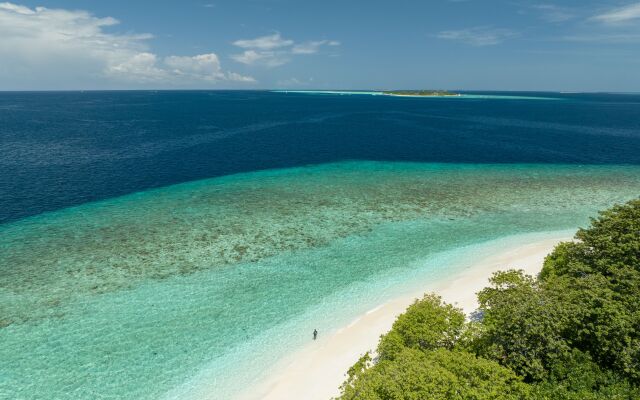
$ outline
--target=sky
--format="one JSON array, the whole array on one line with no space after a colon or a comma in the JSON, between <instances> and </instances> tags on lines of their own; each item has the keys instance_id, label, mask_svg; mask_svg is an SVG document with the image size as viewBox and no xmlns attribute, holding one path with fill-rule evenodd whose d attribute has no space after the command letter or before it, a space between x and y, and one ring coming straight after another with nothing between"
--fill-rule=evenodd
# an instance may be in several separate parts
<instances>
[{"instance_id":1,"label":"sky","mask_svg":"<svg viewBox=\"0 0 640 400\"><path fill-rule=\"evenodd\" d=\"M209 0L152 1L130 0L39 0L16 2L0 2L0 90L175 89L424 89L640 92L640 0L567 0L563 1L509 0Z\"/></svg>"}]
</instances>

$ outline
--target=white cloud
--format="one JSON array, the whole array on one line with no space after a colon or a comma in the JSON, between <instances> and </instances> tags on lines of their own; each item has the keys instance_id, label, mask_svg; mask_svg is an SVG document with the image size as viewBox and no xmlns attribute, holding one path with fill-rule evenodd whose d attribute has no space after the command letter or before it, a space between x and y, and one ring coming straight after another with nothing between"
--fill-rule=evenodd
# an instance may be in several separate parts
<instances>
[{"instance_id":1,"label":"white cloud","mask_svg":"<svg viewBox=\"0 0 640 400\"><path fill-rule=\"evenodd\" d=\"M539 4L532 7L539 12L540 12L541 18L546 21L555 23L562 22L575 18L576 14L568 8L559 6L552 4Z\"/></svg>"},{"instance_id":2,"label":"white cloud","mask_svg":"<svg viewBox=\"0 0 640 400\"><path fill-rule=\"evenodd\" d=\"M217 55L212 53L193 56L171 56L166 58L164 62L171 70L175 74L181 76L188 77L192 79L200 79L212 82L223 80L229 80L243 82L256 82L253 78L240 75L236 73L222 71Z\"/></svg>"},{"instance_id":3,"label":"white cloud","mask_svg":"<svg viewBox=\"0 0 640 400\"><path fill-rule=\"evenodd\" d=\"M160 81L167 78L167 72L157 66L157 55L145 51L140 53L133 53L119 60L108 60L104 72L107 76L123 80L135 82L138 81L146 83L151 82Z\"/></svg>"},{"instance_id":4,"label":"white cloud","mask_svg":"<svg viewBox=\"0 0 640 400\"><path fill-rule=\"evenodd\" d=\"M312 41L306 42L293 46L292 51L293 54L316 54L319 50L320 46L329 44L329 41L325 40L319 41Z\"/></svg>"},{"instance_id":5,"label":"white cloud","mask_svg":"<svg viewBox=\"0 0 640 400\"><path fill-rule=\"evenodd\" d=\"M226 79L230 81L242 82L247 83L253 83L257 82L253 77L239 74L235 72L226 71Z\"/></svg>"},{"instance_id":6,"label":"white cloud","mask_svg":"<svg viewBox=\"0 0 640 400\"><path fill-rule=\"evenodd\" d=\"M237 54L231 55L231 58L236 61L248 65L263 65L269 67L276 67L286 63L290 60L285 52L264 51L246 50L244 52Z\"/></svg>"},{"instance_id":7,"label":"white cloud","mask_svg":"<svg viewBox=\"0 0 640 400\"><path fill-rule=\"evenodd\" d=\"M218 78L222 74L218 57L212 53L210 54L206 54L189 57L190 56L171 56L166 58L165 62L175 73L180 75L189 74L209 75L214 78Z\"/></svg>"},{"instance_id":8,"label":"white cloud","mask_svg":"<svg viewBox=\"0 0 640 400\"><path fill-rule=\"evenodd\" d=\"M14 3L2 2L4 3L0 3L0 9L9 10L9 11L13 11L20 14L34 14L34 11L24 6L13 4Z\"/></svg>"},{"instance_id":9,"label":"white cloud","mask_svg":"<svg viewBox=\"0 0 640 400\"><path fill-rule=\"evenodd\" d=\"M285 64L290 61L294 55L306 55L315 54L319 52L322 46L339 46L341 42L334 40L326 40L310 41L298 43L290 39L284 39L279 32L274 34L251 39L236 40L233 44L245 50L241 53L234 54L229 57L236 61L248 65L260 65L270 67L276 67Z\"/></svg>"},{"instance_id":10,"label":"white cloud","mask_svg":"<svg viewBox=\"0 0 640 400\"><path fill-rule=\"evenodd\" d=\"M458 41L475 46L483 46L496 45L503 42L505 40L517 36L515 32L505 29L498 29L483 27L477 27L460 30L450 30L442 31L437 34L437 37L441 39Z\"/></svg>"},{"instance_id":11,"label":"white cloud","mask_svg":"<svg viewBox=\"0 0 640 400\"><path fill-rule=\"evenodd\" d=\"M265 57L265 53L259 53L253 50L247 50L242 53L232 55L231 58L238 62L249 65L257 62Z\"/></svg>"},{"instance_id":12,"label":"white cloud","mask_svg":"<svg viewBox=\"0 0 640 400\"><path fill-rule=\"evenodd\" d=\"M167 57L163 60L164 70L166 70L175 77L186 78L187 82L192 82L203 81L213 83L220 81L251 82L256 82L255 78L248 76L244 76L235 72L228 71L224 71L221 66L218 56L214 53L209 53L192 56L171 56ZM181 81L186 79L179 79Z\"/></svg>"},{"instance_id":13,"label":"white cloud","mask_svg":"<svg viewBox=\"0 0 640 400\"><path fill-rule=\"evenodd\" d=\"M238 47L250 49L269 50L284 47L290 46L294 44L294 40L284 39L281 37L280 33L273 33L275 34L260 37L253 39L238 40L232 43Z\"/></svg>"},{"instance_id":14,"label":"white cloud","mask_svg":"<svg viewBox=\"0 0 640 400\"><path fill-rule=\"evenodd\" d=\"M595 16L590 19L608 24L622 24L640 18L640 1L623 7L614 9L609 11Z\"/></svg>"},{"instance_id":15,"label":"white cloud","mask_svg":"<svg viewBox=\"0 0 640 400\"><path fill-rule=\"evenodd\" d=\"M173 86L207 84L225 80L240 81L251 81L250 77L241 77L237 74L222 71L218 57L213 53L190 56L177 56L161 57L150 51L147 41L153 36L149 34L119 34L106 32L103 28L118 25L118 21L112 17L99 18L85 11L80 11L39 7L33 8L6 2L0 4L0 83L4 87L21 84L52 88L62 85L66 88L79 86L108 87L126 83L128 87L140 85Z\"/></svg>"}]
</instances>

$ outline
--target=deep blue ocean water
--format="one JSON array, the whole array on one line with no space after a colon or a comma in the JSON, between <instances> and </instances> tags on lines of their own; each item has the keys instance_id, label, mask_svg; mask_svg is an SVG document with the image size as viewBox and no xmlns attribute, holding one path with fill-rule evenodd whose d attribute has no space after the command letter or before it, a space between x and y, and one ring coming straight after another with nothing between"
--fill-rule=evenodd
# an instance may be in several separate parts
<instances>
[{"instance_id":1,"label":"deep blue ocean water","mask_svg":"<svg viewBox=\"0 0 640 400\"><path fill-rule=\"evenodd\" d=\"M260 381L279 359L310 342L309 333L319 326L324 337L368 310L408 291L419 291L468 268L481 256L544 238L567 237L601 209L640 196L640 95L529 93L490 93L458 98L401 98L388 96L257 92L159 92L128 92L0 93L0 399L229 399Z\"/></svg>"},{"instance_id":2,"label":"deep blue ocean water","mask_svg":"<svg viewBox=\"0 0 640 400\"><path fill-rule=\"evenodd\" d=\"M43 212L171 184L240 172L351 160L406 161L460 163L515 163L640 164L640 95L531 93L506 93L510 95L534 95L562 99L557 101L486 99L434 99L273 93L257 91L143 91L139 92L94 92L0 93L0 223Z\"/></svg>"}]
</instances>

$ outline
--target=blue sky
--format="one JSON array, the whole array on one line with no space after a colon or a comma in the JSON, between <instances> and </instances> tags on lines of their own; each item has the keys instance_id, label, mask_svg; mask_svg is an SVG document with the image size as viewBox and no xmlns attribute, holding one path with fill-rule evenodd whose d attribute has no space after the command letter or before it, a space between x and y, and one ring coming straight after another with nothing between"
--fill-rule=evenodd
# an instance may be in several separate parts
<instances>
[{"instance_id":1,"label":"blue sky","mask_svg":"<svg viewBox=\"0 0 640 400\"><path fill-rule=\"evenodd\" d=\"M361 1L220 0L184 1L47 1L0 2L0 90L192 88L245 89L261 88L336 89L430 88L439 89L597 91L640 92L640 2L612 0L590 1L469 0Z\"/></svg>"}]
</instances>

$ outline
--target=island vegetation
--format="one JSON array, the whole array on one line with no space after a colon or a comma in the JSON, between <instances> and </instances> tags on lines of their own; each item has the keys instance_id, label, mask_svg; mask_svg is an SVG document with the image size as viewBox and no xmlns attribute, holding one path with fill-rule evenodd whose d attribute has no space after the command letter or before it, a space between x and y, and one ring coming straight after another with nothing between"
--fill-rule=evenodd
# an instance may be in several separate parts
<instances>
[{"instance_id":1,"label":"island vegetation","mask_svg":"<svg viewBox=\"0 0 640 400\"><path fill-rule=\"evenodd\" d=\"M459 96L458 93L451 92L443 90L392 90L390 91L383 91L382 93L387 95L404 96Z\"/></svg>"},{"instance_id":2,"label":"island vegetation","mask_svg":"<svg viewBox=\"0 0 640 400\"><path fill-rule=\"evenodd\" d=\"M562 243L546 258L542 272L535 278L517 270L494 273L489 285L478 294L479 310L468 322L462 311L443 302L438 296L430 294L413 304L395 322L391 331L381 338L375 357L366 353L348 372L348 378L342 387L341 400L485 399L580 400L640 399L640 199L600 213L588 229L579 229L573 242Z\"/></svg>"}]
</instances>

